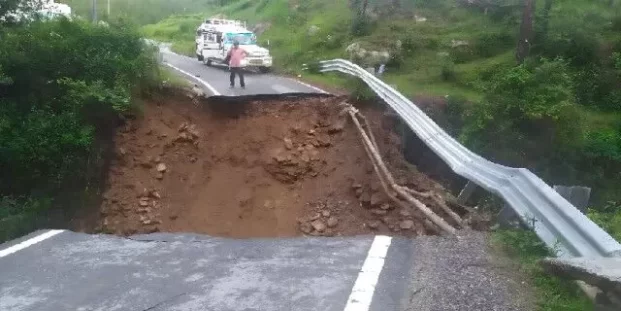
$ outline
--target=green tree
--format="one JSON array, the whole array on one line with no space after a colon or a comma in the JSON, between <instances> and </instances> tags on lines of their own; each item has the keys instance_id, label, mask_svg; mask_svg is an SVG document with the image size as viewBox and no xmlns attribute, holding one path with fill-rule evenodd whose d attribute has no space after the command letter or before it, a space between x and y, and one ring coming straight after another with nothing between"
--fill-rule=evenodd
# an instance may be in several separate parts
<instances>
[{"instance_id":1,"label":"green tree","mask_svg":"<svg viewBox=\"0 0 621 311\"><path fill-rule=\"evenodd\" d=\"M550 164L543 159L551 159L555 154L563 152L580 141L581 132L572 92L572 81L565 62L561 59L552 61L543 60L540 64L523 64L500 73L487 89L484 99L481 103L474 106L468 118L462 137L467 144L499 161L514 165L522 165L531 161L539 163L543 166Z\"/></svg>"},{"instance_id":2,"label":"green tree","mask_svg":"<svg viewBox=\"0 0 621 311\"><path fill-rule=\"evenodd\" d=\"M44 1L42 0L30 0L26 1L22 0L0 0L0 23L14 23L19 21L22 14L29 14L35 11L41 7Z\"/></svg>"}]
</instances>

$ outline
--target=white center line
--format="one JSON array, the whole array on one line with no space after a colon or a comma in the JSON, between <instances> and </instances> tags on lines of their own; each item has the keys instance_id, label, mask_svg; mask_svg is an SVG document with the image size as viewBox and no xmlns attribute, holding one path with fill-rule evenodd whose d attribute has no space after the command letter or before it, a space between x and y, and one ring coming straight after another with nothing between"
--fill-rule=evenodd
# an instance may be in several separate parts
<instances>
[{"instance_id":1,"label":"white center line","mask_svg":"<svg viewBox=\"0 0 621 311\"><path fill-rule=\"evenodd\" d=\"M14 253L45 240L54 236L60 233L64 232L64 230L50 230L41 234L22 242L0 251L0 258L7 256Z\"/></svg>"},{"instance_id":2,"label":"white center line","mask_svg":"<svg viewBox=\"0 0 621 311\"><path fill-rule=\"evenodd\" d=\"M166 63L166 65L186 75L191 78L195 79L209 89L209 90L214 96L218 96L221 95L216 89L209 84L203 80L184 70L172 65L168 63Z\"/></svg>"},{"instance_id":3,"label":"white center line","mask_svg":"<svg viewBox=\"0 0 621 311\"><path fill-rule=\"evenodd\" d=\"M387 236L376 236L373 241L363 265L349 297L344 311L368 311L370 307L374 292L381 272L383 268L386 256L391 243L392 238Z\"/></svg>"}]
</instances>

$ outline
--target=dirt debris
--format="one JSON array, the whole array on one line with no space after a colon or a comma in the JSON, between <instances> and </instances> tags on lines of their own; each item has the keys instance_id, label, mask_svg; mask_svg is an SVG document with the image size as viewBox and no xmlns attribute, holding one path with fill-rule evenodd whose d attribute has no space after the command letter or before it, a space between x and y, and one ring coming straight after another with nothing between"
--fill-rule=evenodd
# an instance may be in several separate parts
<instances>
[{"instance_id":1,"label":"dirt debris","mask_svg":"<svg viewBox=\"0 0 621 311\"><path fill-rule=\"evenodd\" d=\"M318 98L254 101L243 105L242 114L222 114L210 104L194 105L186 98L173 96L146 103L143 117L130 121L116 136L117 154L109 174L109 184L101 208L101 226L104 231L123 235L161 231L172 232L194 232L227 237L265 237L307 235L318 236L333 236L375 233L412 236L429 233L416 210L396 208L384 193L361 144L359 134L339 108L342 98ZM360 109L371 122L383 157L399 183L420 191L446 192L441 186L404 161L400 151L400 139L393 131L394 123L379 108L364 107ZM434 208L433 199L424 204Z\"/></svg>"}]
</instances>

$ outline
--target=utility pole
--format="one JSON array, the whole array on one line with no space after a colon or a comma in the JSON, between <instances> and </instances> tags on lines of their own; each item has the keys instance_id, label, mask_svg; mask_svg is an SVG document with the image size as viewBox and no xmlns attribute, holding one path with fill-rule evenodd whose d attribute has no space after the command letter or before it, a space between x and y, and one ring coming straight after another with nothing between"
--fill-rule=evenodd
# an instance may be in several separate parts
<instances>
[{"instance_id":1,"label":"utility pole","mask_svg":"<svg viewBox=\"0 0 621 311\"><path fill-rule=\"evenodd\" d=\"M92 0L92 17L93 23L96 23L97 21L97 0Z\"/></svg>"}]
</instances>

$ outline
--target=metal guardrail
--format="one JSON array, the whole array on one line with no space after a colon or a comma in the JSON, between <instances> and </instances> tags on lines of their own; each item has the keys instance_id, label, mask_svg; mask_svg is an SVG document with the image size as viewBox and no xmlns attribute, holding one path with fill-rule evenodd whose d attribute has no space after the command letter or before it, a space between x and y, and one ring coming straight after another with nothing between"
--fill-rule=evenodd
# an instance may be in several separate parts
<instances>
[{"instance_id":1,"label":"metal guardrail","mask_svg":"<svg viewBox=\"0 0 621 311\"><path fill-rule=\"evenodd\" d=\"M336 71L360 78L399 115L424 143L432 150L455 172L481 187L501 197L513 209L523 222L529 225L546 245L556 251L558 257L604 257L621 256L621 245L607 233L593 222L537 176L525 168L512 168L491 162L472 152L451 137L420 109L404 96L359 66L347 60L337 59L319 62L317 69L321 72Z\"/></svg>"}]
</instances>

